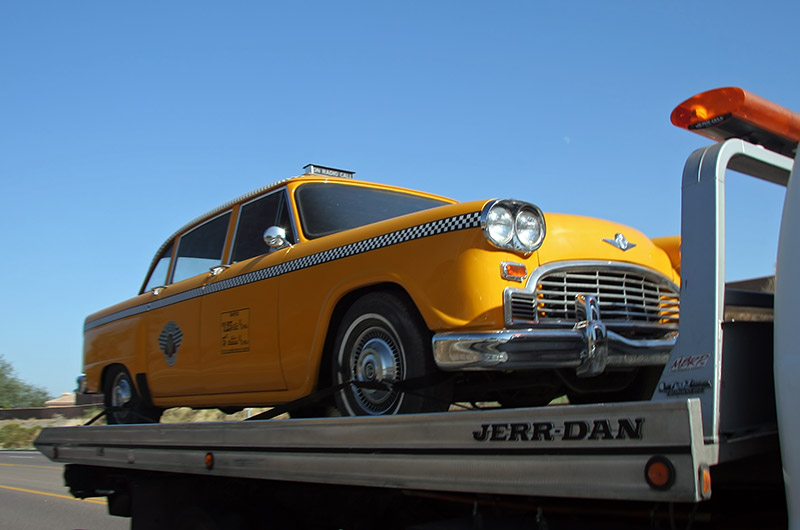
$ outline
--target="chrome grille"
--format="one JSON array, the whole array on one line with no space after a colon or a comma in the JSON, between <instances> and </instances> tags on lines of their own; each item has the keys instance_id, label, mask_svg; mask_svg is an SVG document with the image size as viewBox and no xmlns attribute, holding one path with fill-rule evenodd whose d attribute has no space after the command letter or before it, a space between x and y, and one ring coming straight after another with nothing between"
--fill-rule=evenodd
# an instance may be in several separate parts
<instances>
[{"instance_id":1,"label":"chrome grille","mask_svg":"<svg viewBox=\"0 0 800 530\"><path fill-rule=\"evenodd\" d=\"M509 298L512 325L546 321L576 321L575 296L581 293L597 296L602 320L608 323L618 322L660 324L677 324L679 317L679 295L672 283L657 274L642 270L604 266L598 267L563 268L546 272L541 277L532 279L534 291L521 290L512 292Z\"/></svg>"}]
</instances>

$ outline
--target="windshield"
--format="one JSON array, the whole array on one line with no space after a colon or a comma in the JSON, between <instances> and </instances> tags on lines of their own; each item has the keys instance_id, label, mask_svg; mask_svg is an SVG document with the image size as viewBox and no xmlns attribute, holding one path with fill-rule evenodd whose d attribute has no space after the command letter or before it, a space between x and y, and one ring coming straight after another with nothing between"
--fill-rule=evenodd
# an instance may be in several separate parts
<instances>
[{"instance_id":1,"label":"windshield","mask_svg":"<svg viewBox=\"0 0 800 530\"><path fill-rule=\"evenodd\" d=\"M319 182L305 184L299 187L295 193L302 228L307 238L311 239L411 213L449 204L445 201L396 191L352 185Z\"/></svg>"}]
</instances>

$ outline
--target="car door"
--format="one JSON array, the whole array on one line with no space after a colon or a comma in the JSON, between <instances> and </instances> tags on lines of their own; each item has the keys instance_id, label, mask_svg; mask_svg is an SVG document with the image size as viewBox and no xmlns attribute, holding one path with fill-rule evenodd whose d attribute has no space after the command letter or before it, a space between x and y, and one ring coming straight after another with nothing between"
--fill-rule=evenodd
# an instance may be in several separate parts
<instances>
[{"instance_id":1,"label":"car door","mask_svg":"<svg viewBox=\"0 0 800 530\"><path fill-rule=\"evenodd\" d=\"M281 226L286 232L288 241L294 241L294 230L286 207L285 190L281 188L242 204L239 211L228 267L209 282L202 309L201 344L203 351L203 381L214 394L278 391L286 388L278 348L277 316L278 312L278 277L280 264L284 262L290 248L270 249L264 241L264 231L271 226Z\"/></svg>"},{"instance_id":2,"label":"car door","mask_svg":"<svg viewBox=\"0 0 800 530\"><path fill-rule=\"evenodd\" d=\"M176 251L167 286L153 288L153 297L146 319L143 333L147 355L148 381L151 393L155 398L194 395L207 393L201 377L202 367L200 324L202 301L206 286L213 276L211 269L221 265L232 212L228 210L190 229L178 238Z\"/></svg>"}]
</instances>

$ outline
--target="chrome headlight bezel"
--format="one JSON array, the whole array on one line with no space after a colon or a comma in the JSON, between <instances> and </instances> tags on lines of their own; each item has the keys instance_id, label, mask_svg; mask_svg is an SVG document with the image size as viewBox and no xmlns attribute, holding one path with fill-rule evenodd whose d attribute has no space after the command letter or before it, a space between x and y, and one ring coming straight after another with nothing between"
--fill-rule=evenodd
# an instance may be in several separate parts
<instances>
[{"instance_id":1,"label":"chrome headlight bezel","mask_svg":"<svg viewBox=\"0 0 800 530\"><path fill-rule=\"evenodd\" d=\"M490 244L501 249L527 253L532 253L540 247L546 235L546 227L543 213L538 207L530 203L514 200L494 200L485 205L481 214L481 226L484 236ZM497 236L507 232L508 217L503 210L509 213L513 222L509 236ZM538 232L530 227L537 224L539 227Z\"/></svg>"}]
</instances>

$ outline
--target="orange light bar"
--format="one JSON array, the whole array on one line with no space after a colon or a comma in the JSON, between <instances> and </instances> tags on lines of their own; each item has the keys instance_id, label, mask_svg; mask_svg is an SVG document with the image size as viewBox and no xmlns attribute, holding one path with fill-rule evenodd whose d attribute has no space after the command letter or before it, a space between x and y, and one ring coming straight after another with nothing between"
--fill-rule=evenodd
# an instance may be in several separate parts
<instances>
[{"instance_id":1,"label":"orange light bar","mask_svg":"<svg viewBox=\"0 0 800 530\"><path fill-rule=\"evenodd\" d=\"M793 156L800 140L800 114L796 113L740 88L726 87L703 92L688 99L676 107L671 114L671 121L675 126L691 130L709 138L719 141L731 138L739 138L789 156Z\"/></svg>"}]
</instances>

